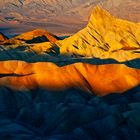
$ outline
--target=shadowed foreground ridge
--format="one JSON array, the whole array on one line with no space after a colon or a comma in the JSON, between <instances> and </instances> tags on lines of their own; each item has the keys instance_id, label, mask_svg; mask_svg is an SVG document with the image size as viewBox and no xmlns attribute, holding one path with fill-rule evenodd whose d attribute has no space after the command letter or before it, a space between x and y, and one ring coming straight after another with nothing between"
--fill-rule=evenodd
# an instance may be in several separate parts
<instances>
[{"instance_id":1,"label":"shadowed foreground ridge","mask_svg":"<svg viewBox=\"0 0 140 140\"><path fill-rule=\"evenodd\" d=\"M0 138L6 140L6 139L15 140L23 139L28 140L32 139L37 140L50 140L54 139L59 140L78 140L76 139L83 140L87 139L90 140L97 140L101 139L108 140L116 139L123 140L123 138L127 140L133 139L138 140L140 137L139 129L140 127L139 115L140 110L139 105L140 107L140 87L137 87L124 94L118 95L114 94L103 98L95 96L91 96L79 90L73 89L65 91L57 92L48 91L40 89L31 91L22 91L14 92L9 89L5 88L0 88L0 115L0 127Z\"/></svg>"}]
</instances>

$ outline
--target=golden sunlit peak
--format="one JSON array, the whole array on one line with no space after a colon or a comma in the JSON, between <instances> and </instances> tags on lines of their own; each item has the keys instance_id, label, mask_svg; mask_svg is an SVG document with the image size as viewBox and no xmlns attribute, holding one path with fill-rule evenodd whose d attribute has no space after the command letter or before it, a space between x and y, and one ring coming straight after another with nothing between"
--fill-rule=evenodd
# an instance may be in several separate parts
<instances>
[{"instance_id":1,"label":"golden sunlit peak","mask_svg":"<svg viewBox=\"0 0 140 140\"><path fill-rule=\"evenodd\" d=\"M99 7L95 7L92 13L88 24L87 27L70 37L62 41L56 42L60 49L60 53L63 54L76 54L89 57L98 57L103 59L104 58L112 58L117 60L118 61L124 61L129 59L130 60L135 58L139 58L140 53L136 53L140 47L140 35L139 30L140 32L140 28L139 24L125 20L117 18L105 10Z\"/></svg>"},{"instance_id":2,"label":"golden sunlit peak","mask_svg":"<svg viewBox=\"0 0 140 140\"><path fill-rule=\"evenodd\" d=\"M102 8L98 6L97 6L92 10L89 22L95 22L93 21L103 19L110 18L108 19L113 18L114 18L109 12Z\"/></svg>"},{"instance_id":3,"label":"golden sunlit peak","mask_svg":"<svg viewBox=\"0 0 140 140\"><path fill-rule=\"evenodd\" d=\"M97 6L92 10L91 15L89 21L88 26L92 27L93 25L96 26L103 26L108 29L108 26L109 28L112 24L116 24L123 27L124 26L133 26L134 24L140 25L139 23L137 24L137 23L122 19L116 17L110 14L111 13L106 10L98 6Z\"/></svg>"},{"instance_id":4,"label":"golden sunlit peak","mask_svg":"<svg viewBox=\"0 0 140 140\"><path fill-rule=\"evenodd\" d=\"M93 8L93 10L91 14L92 17L92 15L95 16L112 16L109 12L99 6L95 6L97 7Z\"/></svg>"}]
</instances>

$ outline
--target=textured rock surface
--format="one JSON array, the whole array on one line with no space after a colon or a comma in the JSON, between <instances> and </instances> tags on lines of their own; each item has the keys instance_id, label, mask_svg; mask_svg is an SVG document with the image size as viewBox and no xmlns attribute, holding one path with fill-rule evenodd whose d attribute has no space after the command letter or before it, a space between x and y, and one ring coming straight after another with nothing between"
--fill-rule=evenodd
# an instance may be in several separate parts
<instances>
[{"instance_id":1,"label":"textured rock surface","mask_svg":"<svg viewBox=\"0 0 140 140\"><path fill-rule=\"evenodd\" d=\"M13 46L8 47L4 46L4 48L19 48L24 45L26 48L25 50L29 52L42 53L46 53L58 55L62 55L78 57L91 57L103 59L114 59L120 62L122 62L135 59L140 57L140 24L120 19L117 18L113 16L106 11L100 8L101 7L96 7L93 11L86 27L73 35L63 40L61 40L56 36L50 33L49 33L45 30L39 30L39 29L28 32L15 37L5 41L4 43L7 44L13 44Z\"/></svg>"},{"instance_id":2,"label":"textured rock surface","mask_svg":"<svg viewBox=\"0 0 140 140\"><path fill-rule=\"evenodd\" d=\"M57 37L50 34L45 38L46 31L38 30L20 35L14 38L17 42L7 45L0 45L0 139L5 140L43 140L91 140L140 140L140 89L139 85L140 81L140 60L139 56L140 32L140 24L130 22L115 18L105 11L97 7L92 14L89 23L84 29L72 36L62 41L56 41ZM11 11L8 13L12 13L12 6L15 11L14 15L21 17L17 13L19 8L24 13L22 10L27 10L29 14L25 16L22 20L17 20L10 16L5 17L11 23L25 23L24 19L28 17L32 12L37 14L41 10L43 12L42 4L46 6L45 2L52 3L58 7L62 7L59 9L51 10L50 15L53 17L57 11L59 15L56 19L58 18L62 20L61 15L58 11L65 9L61 4L57 5L60 1L67 7L73 7L74 5L79 7L83 1L81 8L76 8L72 11L80 11L74 18L83 20L85 9L89 10L92 2L86 5L83 0L73 1L53 0L49 1L43 0L32 4L32 0L11 0L9 5L9 0L5 0L3 7L7 3L8 7ZM112 3L113 10L117 15L116 9L120 14L119 9L126 11L123 7L127 8L134 15L132 20L136 20L137 14L132 12L134 6L136 10L140 8L135 7L135 1L127 0L128 7L122 6L125 1L117 0L107 0L102 3L106 2L106 8L110 6L107 2ZM38 7L38 11L34 11L34 7ZM31 7L32 11L28 11L28 6ZM3 9L1 9L0 16L3 14ZM125 12L121 12L122 17ZM74 21L79 22L79 20L74 20L69 23ZM83 13L80 12L82 7ZM34 19L29 19L36 21L34 16ZM40 39L43 43L39 43ZM71 15L71 11L68 13ZM47 38L44 42L43 40Z\"/></svg>"},{"instance_id":3,"label":"textured rock surface","mask_svg":"<svg viewBox=\"0 0 140 140\"><path fill-rule=\"evenodd\" d=\"M50 33L46 30L41 29L38 29L28 32L22 34L12 38L6 40L1 43L3 45L7 45L5 44L10 45L14 45L27 44L25 43L30 44L44 42L48 42L55 43L57 41L58 37Z\"/></svg>"},{"instance_id":4,"label":"textured rock surface","mask_svg":"<svg viewBox=\"0 0 140 140\"><path fill-rule=\"evenodd\" d=\"M116 18L111 15L106 11L98 7L96 7L93 11L92 13L88 24L87 27L70 37L61 41L56 42L57 46L60 47L60 52L61 54L72 55L78 55L90 57L108 58L112 58L117 60L120 61L125 61L140 57L139 53L140 45L140 25L136 23L131 22Z\"/></svg>"},{"instance_id":5,"label":"textured rock surface","mask_svg":"<svg viewBox=\"0 0 140 140\"><path fill-rule=\"evenodd\" d=\"M92 94L96 94L97 95L102 96L113 93L122 93L130 89L139 85L140 83L140 70L128 67L122 64L112 64L98 65L94 65L83 63L77 63L60 67L52 63L43 62L33 63L28 63L20 61L1 61L0 64L1 69L0 70L1 77L0 80L0 85L3 86L9 87L13 89L20 90L24 90L35 89L39 87L44 88L49 90L60 91L71 88L79 88L84 90Z\"/></svg>"},{"instance_id":6,"label":"textured rock surface","mask_svg":"<svg viewBox=\"0 0 140 140\"><path fill-rule=\"evenodd\" d=\"M140 123L139 119L140 115L140 107L139 109L140 96L139 87L138 87L124 94L120 95L113 95L107 96L103 98L89 95L81 91L72 89L64 92L52 92L44 90L39 89L34 91L24 92L14 92L9 89L4 88L0 88L0 139L6 139L15 140L24 139L28 140L31 139L40 140L44 139L53 140L51 139L62 140L70 139L77 140L86 140L84 139L92 140L105 139L103 140L122 139L128 140L133 139L137 140L140 138L139 131Z\"/></svg>"}]
</instances>

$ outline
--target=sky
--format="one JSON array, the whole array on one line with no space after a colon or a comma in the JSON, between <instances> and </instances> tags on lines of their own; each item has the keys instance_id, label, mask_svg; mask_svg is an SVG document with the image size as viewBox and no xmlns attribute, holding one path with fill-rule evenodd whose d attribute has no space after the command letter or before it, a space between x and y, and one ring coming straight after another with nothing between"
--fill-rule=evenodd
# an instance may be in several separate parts
<instances>
[{"instance_id":1,"label":"sky","mask_svg":"<svg viewBox=\"0 0 140 140\"><path fill-rule=\"evenodd\" d=\"M139 22L140 20L140 1L138 0L0 0L0 31L9 36L18 34L38 28L43 28L55 34L60 36L65 35L69 35L73 34L86 26L87 23L91 13L94 7L98 5L98 6L102 7L107 10L112 14L117 17L121 18L135 22Z\"/></svg>"}]
</instances>

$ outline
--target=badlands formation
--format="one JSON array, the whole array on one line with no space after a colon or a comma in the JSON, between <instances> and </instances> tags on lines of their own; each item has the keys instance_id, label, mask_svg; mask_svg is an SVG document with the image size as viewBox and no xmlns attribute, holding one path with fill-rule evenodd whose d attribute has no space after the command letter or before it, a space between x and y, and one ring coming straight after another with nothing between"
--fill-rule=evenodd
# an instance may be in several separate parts
<instances>
[{"instance_id":1,"label":"badlands formation","mask_svg":"<svg viewBox=\"0 0 140 140\"><path fill-rule=\"evenodd\" d=\"M44 88L48 90L60 91L65 90L71 88L79 88L86 91L87 92L101 96L103 96L112 93L122 93L135 87L139 85L140 83L140 70L132 68L130 68L124 65L118 64L95 65L94 65L83 63L77 63L61 67L56 66L55 64L47 62L29 63L24 62L20 61L10 61L2 62L1 60L0 65L1 69L0 70L1 75L0 82L0 86L4 86L9 87L15 90L26 90L38 88Z\"/></svg>"},{"instance_id":2,"label":"badlands formation","mask_svg":"<svg viewBox=\"0 0 140 140\"><path fill-rule=\"evenodd\" d=\"M50 53L56 53L56 58L63 56L64 60L68 58L73 59L92 59L97 58L102 60L107 59L111 59L120 62L125 62L136 59L140 58L140 24L131 22L125 20L119 19L111 15L106 11L100 8L101 7L96 7L93 11L90 18L87 26L83 29L77 33L63 40L45 30L40 30L38 29L30 32L24 33L13 38L5 40L1 43L2 48L10 57L10 49L12 49L12 52L21 46L29 46L22 52L26 54L32 51L36 55L46 55L54 58ZM62 90L70 88L80 88L90 93L102 96L112 93L122 93L134 87L139 85L140 81L140 74L139 69L129 67L123 64L113 64L95 65L81 62L72 64L66 64L61 67L58 66L53 63L48 62L26 63L28 62L18 61L20 59L17 57L18 60L10 61L1 61L0 64L1 69L0 70L1 77L0 80L0 85L9 87L13 89L22 90L34 89L39 87L44 88L51 90Z\"/></svg>"}]
</instances>

